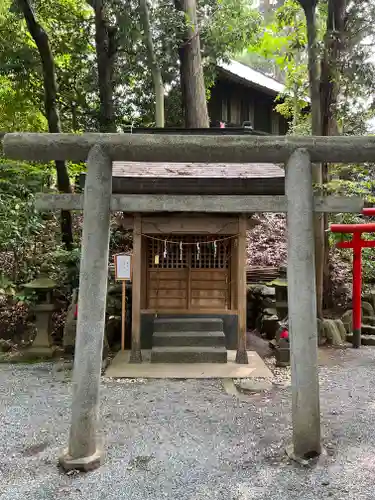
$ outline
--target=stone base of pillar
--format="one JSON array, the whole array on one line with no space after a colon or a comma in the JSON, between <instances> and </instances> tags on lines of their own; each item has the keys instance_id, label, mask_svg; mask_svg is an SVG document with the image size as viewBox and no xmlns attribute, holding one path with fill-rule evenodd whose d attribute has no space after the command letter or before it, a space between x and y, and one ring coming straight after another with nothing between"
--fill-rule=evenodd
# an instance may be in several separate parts
<instances>
[{"instance_id":1,"label":"stone base of pillar","mask_svg":"<svg viewBox=\"0 0 375 500\"><path fill-rule=\"evenodd\" d=\"M297 463L304 466L310 465L312 461L315 461L319 459L319 457L323 455L323 456L327 454L325 449L324 448L320 448L319 452L311 452L310 456L302 457L299 456L295 454L293 444L291 444L286 447L285 451L290 460L292 460Z\"/></svg>"},{"instance_id":2,"label":"stone base of pillar","mask_svg":"<svg viewBox=\"0 0 375 500\"><path fill-rule=\"evenodd\" d=\"M237 349L235 362L238 364L248 364L248 356L246 350L238 350Z\"/></svg>"},{"instance_id":3,"label":"stone base of pillar","mask_svg":"<svg viewBox=\"0 0 375 500\"><path fill-rule=\"evenodd\" d=\"M76 470L80 471L87 472L94 470L100 467L104 462L104 452L97 450L97 452L90 456L73 459L69 454L67 449L59 459L59 465L63 468L66 473L72 470Z\"/></svg>"},{"instance_id":4,"label":"stone base of pillar","mask_svg":"<svg viewBox=\"0 0 375 500\"><path fill-rule=\"evenodd\" d=\"M142 357L141 350L131 350L129 362L132 363L142 363Z\"/></svg>"}]
</instances>

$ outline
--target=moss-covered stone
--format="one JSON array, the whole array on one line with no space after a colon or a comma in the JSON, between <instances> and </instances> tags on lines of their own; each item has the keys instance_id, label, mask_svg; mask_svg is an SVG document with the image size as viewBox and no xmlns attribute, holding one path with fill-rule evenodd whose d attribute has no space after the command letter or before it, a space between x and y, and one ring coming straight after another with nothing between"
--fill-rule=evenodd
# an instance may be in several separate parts
<instances>
[{"instance_id":1,"label":"moss-covered stone","mask_svg":"<svg viewBox=\"0 0 375 500\"><path fill-rule=\"evenodd\" d=\"M347 335L346 329L342 321L343 320L338 319L334 320L334 321L340 334L340 335L342 342L346 342L346 333Z\"/></svg>"},{"instance_id":2,"label":"moss-covered stone","mask_svg":"<svg viewBox=\"0 0 375 500\"><path fill-rule=\"evenodd\" d=\"M327 340L325 333L325 331L322 320L318 318L317 321L317 325L318 341L318 345L321 346L326 344Z\"/></svg>"},{"instance_id":3,"label":"moss-covered stone","mask_svg":"<svg viewBox=\"0 0 375 500\"><path fill-rule=\"evenodd\" d=\"M68 309L65 322L63 338L63 346L65 354L74 355L76 337L77 321L75 315L75 311L78 300L78 290L74 289L72 297L72 301ZM109 347L107 337L105 333L104 337L103 354L103 358L107 358L109 351Z\"/></svg>"},{"instance_id":4,"label":"moss-covered stone","mask_svg":"<svg viewBox=\"0 0 375 500\"><path fill-rule=\"evenodd\" d=\"M362 301L362 312L363 316L367 316L374 317L375 315L373 306L368 302Z\"/></svg>"},{"instance_id":5,"label":"moss-covered stone","mask_svg":"<svg viewBox=\"0 0 375 500\"><path fill-rule=\"evenodd\" d=\"M375 316L371 317L372 316L363 316L362 320L362 324L375 326Z\"/></svg>"},{"instance_id":6,"label":"moss-covered stone","mask_svg":"<svg viewBox=\"0 0 375 500\"><path fill-rule=\"evenodd\" d=\"M342 315L341 319L344 325L345 329L347 333L348 334L352 333L352 318L353 314L352 310L348 310Z\"/></svg>"},{"instance_id":7,"label":"moss-covered stone","mask_svg":"<svg viewBox=\"0 0 375 500\"><path fill-rule=\"evenodd\" d=\"M341 346L343 343L340 332L336 324L335 320L329 319L324 319L323 322L324 333L328 343L331 345L336 346Z\"/></svg>"}]
</instances>

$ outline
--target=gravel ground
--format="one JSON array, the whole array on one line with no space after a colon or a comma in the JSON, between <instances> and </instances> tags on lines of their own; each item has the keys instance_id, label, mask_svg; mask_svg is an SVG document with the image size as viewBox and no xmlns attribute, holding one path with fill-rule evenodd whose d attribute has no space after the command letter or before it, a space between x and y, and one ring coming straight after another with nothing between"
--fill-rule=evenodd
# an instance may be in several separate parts
<instances>
[{"instance_id":1,"label":"gravel ground","mask_svg":"<svg viewBox=\"0 0 375 500\"><path fill-rule=\"evenodd\" d=\"M375 404L370 390L375 374L375 349L363 348L358 351L330 351L320 369L323 442L328 452L314 465L303 467L289 461L283 451L291 438L290 405L290 387L276 386L270 392L249 396L248 403L224 392L220 381L103 381L102 400L102 421L108 453L105 465L92 473L65 475L56 466L56 458L67 442L71 393L69 374L56 371L52 365L0 365L0 500L66 499L151 500L165 499L192 500L206 499L217 500L351 499L356 500L373 499L375 482Z\"/></svg>"}]
</instances>

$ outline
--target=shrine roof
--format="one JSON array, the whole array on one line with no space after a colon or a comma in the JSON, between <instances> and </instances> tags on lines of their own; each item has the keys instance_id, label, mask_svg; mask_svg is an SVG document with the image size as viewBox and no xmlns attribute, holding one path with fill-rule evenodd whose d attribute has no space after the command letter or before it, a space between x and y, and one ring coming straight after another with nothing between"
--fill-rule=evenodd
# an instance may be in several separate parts
<instances>
[{"instance_id":1,"label":"shrine roof","mask_svg":"<svg viewBox=\"0 0 375 500\"><path fill-rule=\"evenodd\" d=\"M176 163L113 162L113 177L128 177L137 178L141 177L154 178L208 178L259 179L284 178L284 171L279 165L264 163L236 164L214 164Z\"/></svg>"}]
</instances>

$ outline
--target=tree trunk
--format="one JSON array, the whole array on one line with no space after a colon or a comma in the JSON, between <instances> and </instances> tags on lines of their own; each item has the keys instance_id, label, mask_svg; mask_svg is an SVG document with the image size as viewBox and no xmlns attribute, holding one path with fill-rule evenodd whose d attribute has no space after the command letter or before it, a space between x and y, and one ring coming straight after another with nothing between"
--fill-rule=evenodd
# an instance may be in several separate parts
<instances>
[{"instance_id":1,"label":"tree trunk","mask_svg":"<svg viewBox=\"0 0 375 500\"><path fill-rule=\"evenodd\" d=\"M316 8L317 0L298 0L304 9L307 25L308 51L308 67L310 87L311 109L312 128L311 126L312 135L316 136L320 136L322 132L321 117L320 89L319 72L319 60L316 29ZM317 305L317 315L320 319L323 315L323 280L324 258L324 244L325 240L324 229L324 218L322 214L314 214L315 247L316 283ZM313 165L313 183L319 186L322 185L322 165Z\"/></svg>"},{"instance_id":2,"label":"tree trunk","mask_svg":"<svg viewBox=\"0 0 375 500\"><path fill-rule=\"evenodd\" d=\"M199 30L198 27L196 7L196 0L176 0L175 4L177 8L185 13L186 27L182 45L179 49L180 65L181 87L186 128L209 128L209 122L205 86L201 55Z\"/></svg>"},{"instance_id":3,"label":"tree trunk","mask_svg":"<svg viewBox=\"0 0 375 500\"><path fill-rule=\"evenodd\" d=\"M329 0L326 32L324 42L324 54L321 63L320 91L321 99L322 135L326 136L335 135L339 135L338 125L335 115L335 109L337 105L339 90L339 61L343 45L342 39L344 32L346 5L346 0ZM324 305L327 309L333 307L331 270L329 254L328 233L326 230L328 227L328 215L325 213L324 220L325 238L324 269L323 273L324 279L323 285ZM323 164L323 181L328 183L329 177L328 164Z\"/></svg>"},{"instance_id":4,"label":"tree trunk","mask_svg":"<svg viewBox=\"0 0 375 500\"><path fill-rule=\"evenodd\" d=\"M35 15L29 0L17 0L24 16L28 29L38 49L42 64L44 91L45 114L47 119L49 131L51 133L57 133L61 132L61 128L59 114L57 106L57 100L58 88L56 78L54 59L49 43L48 35L40 24L36 20ZM62 240L67 249L71 249L73 241L72 222L71 213L68 211L61 211L61 222ZM65 161L55 161L57 176L57 186L59 191L65 193L71 193L71 188L70 181Z\"/></svg>"},{"instance_id":5,"label":"tree trunk","mask_svg":"<svg viewBox=\"0 0 375 500\"><path fill-rule=\"evenodd\" d=\"M323 136L335 135L339 135L338 127L335 115L335 108L337 104L339 91L339 61L343 45L343 37L345 26L346 0L329 0L326 32L324 42L324 55L321 62L320 92L321 98L322 134Z\"/></svg>"},{"instance_id":6,"label":"tree trunk","mask_svg":"<svg viewBox=\"0 0 375 500\"><path fill-rule=\"evenodd\" d=\"M160 67L158 66L153 42L150 22L149 9L147 2L147 0L140 0L140 12L144 33L145 43L147 51L150 69L152 74L155 96L155 117L156 127L164 128L164 87Z\"/></svg>"},{"instance_id":7,"label":"tree trunk","mask_svg":"<svg viewBox=\"0 0 375 500\"><path fill-rule=\"evenodd\" d=\"M95 14L95 38L97 59L99 92L100 101L99 124L99 128L101 132L116 132L116 127L113 98L113 86L114 88L113 78L115 59L117 52L117 27L110 26L107 18L103 0L88 0L93 9Z\"/></svg>"},{"instance_id":8,"label":"tree trunk","mask_svg":"<svg viewBox=\"0 0 375 500\"><path fill-rule=\"evenodd\" d=\"M261 5L261 9L263 13L265 23L268 23L272 17L272 7L270 1L271 0L262 0Z\"/></svg>"}]
</instances>

